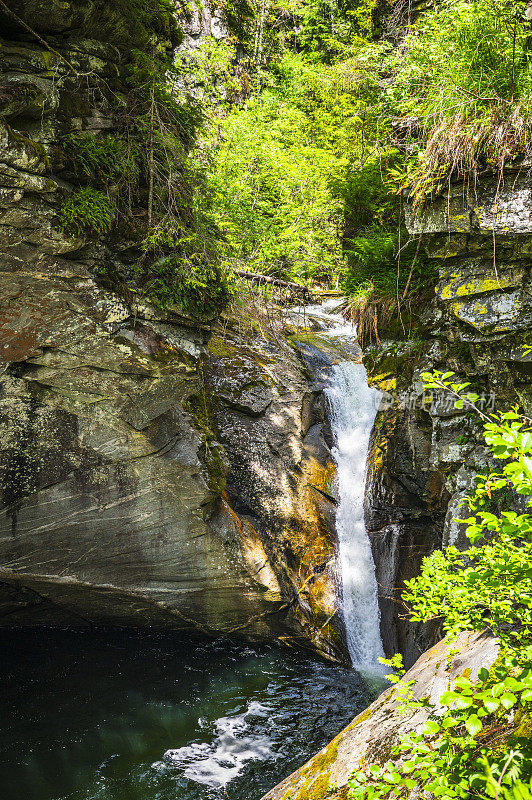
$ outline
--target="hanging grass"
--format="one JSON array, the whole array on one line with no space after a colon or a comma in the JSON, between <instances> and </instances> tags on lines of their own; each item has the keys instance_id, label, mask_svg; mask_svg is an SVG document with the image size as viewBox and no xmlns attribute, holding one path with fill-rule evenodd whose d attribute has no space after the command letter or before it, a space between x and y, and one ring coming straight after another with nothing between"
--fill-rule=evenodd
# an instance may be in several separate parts
<instances>
[{"instance_id":1,"label":"hanging grass","mask_svg":"<svg viewBox=\"0 0 532 800\"><path fill-rule=\"evenodd\" d=\"M478 172L484 170L501 171L508 162L528 154L532 141L532 76L530 68L532 49L532 29L524 13L526 4L517 0L443 0L432 13L424 14L408 35L395 60L393 99L402 118L414 120L417 133L406 145L410 152L399 188L408 188L417 206L430 194L441 191L451 179L467 178L474 181Z\"/></svg>"}]
</instances>

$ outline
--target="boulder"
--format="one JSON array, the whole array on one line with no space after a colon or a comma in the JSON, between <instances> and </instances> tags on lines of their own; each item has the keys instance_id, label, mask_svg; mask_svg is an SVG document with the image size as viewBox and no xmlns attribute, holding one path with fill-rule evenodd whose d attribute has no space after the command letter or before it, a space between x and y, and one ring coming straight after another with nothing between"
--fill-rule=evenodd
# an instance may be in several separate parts
<instances>
[{"instance_id":1,"label":"boulder","mask_svg":"<svg viewBox=\"0 0 532 800\"><path fill-rule=\"evenodd\" d=\"M394 745L398 743L400 736L412 732L420 732L433 710L429 707L403 707L398 689L394 687L384 691L372 705L358 716L328 745L303 766L263 796L262 800L320 800L325 797L343 799L347 797L349 776L362 764L384 764L391 758ZM448 687L449 682L463 674L475 681L481 667L489 668L496 658L498 651L498 641L487 634L464 632L450 644L442 640L420 657L404 677L404 681L415 681L412 690L413 699L428 698L432 705L437 706L438 699Z\"/></svg>"}]
</instances>

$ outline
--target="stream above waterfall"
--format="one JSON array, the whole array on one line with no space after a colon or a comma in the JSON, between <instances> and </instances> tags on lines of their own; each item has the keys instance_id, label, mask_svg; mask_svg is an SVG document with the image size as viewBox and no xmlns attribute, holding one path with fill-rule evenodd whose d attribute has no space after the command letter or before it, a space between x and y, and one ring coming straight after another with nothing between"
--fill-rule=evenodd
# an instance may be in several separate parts
<instances>
[{"instance_id":1,"label":"stream above waterfall","mask_svg":"<svg viewBox=\"0 0 532 800\"><path fill-rule=\"evenodd\" d=\"M255 800L322 747L371 702L380 686L361 677L356 671L315 662L305 656L298 657L285 650L193 638L186 635L149 635L145 632L0 632L0 700L2 708L0 739L0 780L2 800L183 800Z\"/></svg>"}]
</instances>

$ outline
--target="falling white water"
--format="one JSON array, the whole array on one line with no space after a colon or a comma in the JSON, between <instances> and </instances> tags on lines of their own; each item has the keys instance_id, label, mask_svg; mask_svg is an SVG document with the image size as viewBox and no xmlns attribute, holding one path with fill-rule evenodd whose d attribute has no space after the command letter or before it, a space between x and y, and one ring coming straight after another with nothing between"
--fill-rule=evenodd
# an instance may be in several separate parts
<instances>
[{"instance_id":1,"label":"falling white water","mask_svg":"<svg viewBox=\"0 0 532 800\"><path fill-rule=\"evenodd\" d=\"M326 392L335 444L333 455L337 466L339 503L337 509L336 522L339 544L339 558L341 573L343 615L349 652L354 666L361 669L382 674L383 670L377 659L384 656L380 632L380 620L374 562L364 520L364 504L366 465L370 436L378 405L379 393L368 386L366 372L362 364L355 360L353 344L356 336L356 329L347 323L334 309L338 302L333 300L319 306L308 306L304 313L320 327L327 327L319 333L334 341L336 354L344 354L325 371ZM353 352L353 358L344 360L349 351Z\"/></svg>"},{"instance_id":2,"label":"falling white water","mask_svg":"<svg viewBox=\"0 0 532 800\"><path fill-rule=\"evenodd\" d=\"M339 544L339 556L342 580L342 606L349 652L354 666L365 669L381 671L378 658L384 656L380 632L380 622L374 562L364 520L364 499L367 455L371 431L376 412L377 392L367 385L365 368L361 365L348 360L332 366L331 384L326 391L331 413L331 424L336 443L333 453L337 465L339 502L336 519Z\"/></svg>"}]
</instances>

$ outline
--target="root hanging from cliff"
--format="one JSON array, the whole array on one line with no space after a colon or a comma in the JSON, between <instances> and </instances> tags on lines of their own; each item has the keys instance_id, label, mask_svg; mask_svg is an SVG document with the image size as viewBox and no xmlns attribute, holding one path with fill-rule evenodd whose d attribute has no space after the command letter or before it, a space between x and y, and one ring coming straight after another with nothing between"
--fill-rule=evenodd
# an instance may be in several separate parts
<instances>
[{"instance_id":1,"label":"root hanging from cliff","mask_svg":"<svg viewBox=\"0 0 532 800\"><path fill-rule=\"evenodd\" d=\"M372 298L363 295L349 299L346 303L343 310L344 316L357 327L357 338L361 347L380 343L379 334L379 328L389 324L393 317L397 315L399 305L396 296ZM410 301L405 302L410 306Z\"/></svg>"}]
</instances>

